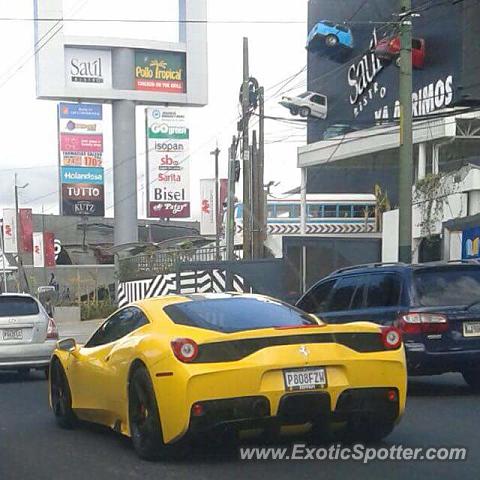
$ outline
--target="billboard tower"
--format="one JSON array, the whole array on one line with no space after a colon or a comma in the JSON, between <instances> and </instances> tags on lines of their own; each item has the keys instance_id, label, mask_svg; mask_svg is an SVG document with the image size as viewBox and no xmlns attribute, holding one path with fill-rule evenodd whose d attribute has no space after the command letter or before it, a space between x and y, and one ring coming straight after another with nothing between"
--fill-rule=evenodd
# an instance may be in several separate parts
<instances>
[{"instance_id":1,"label":"billboard tower","mask_svg":"<svg viewBox=\"0 0 480 480\"><path fill-rule=\"evenodd\" d=\"M112 103L114 201L115 230L114 237L115 246L138 241L137 216L136 151L135 130L135 105L202 106L207 105L207 51L206 0L179 0L179 38L177 43L169 42L120 38L66 36L63 31L63 0L34 0L35 31L34 36L35 45L43 44L35 52L37 98L42 99L82 102ZM153 79L148 74L153 63L155 74Z\"/></svg>"}]
</instances>

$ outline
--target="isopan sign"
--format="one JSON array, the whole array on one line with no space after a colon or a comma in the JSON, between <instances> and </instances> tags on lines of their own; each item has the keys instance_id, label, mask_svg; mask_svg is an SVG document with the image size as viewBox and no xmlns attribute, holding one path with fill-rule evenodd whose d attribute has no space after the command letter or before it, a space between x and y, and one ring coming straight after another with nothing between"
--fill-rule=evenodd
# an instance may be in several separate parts
<instances>
[{"instance_id":1,"label":"isopan sign","mask_svg":"<svg viewBox=\"0 0 480 480\"><path fill-rule=\"evenodd\" d=\"M111 50L71 47L65 46L65 82L68 87L75 87L108 88L112 88L112 77L111 54Z\"/></svg>"},{"instance_id":2,"label":"isopan sign","mask_svg":"<svg viewBox=\"0 0 480 480\"><path fill-rule=\"evenodd\" d=\"M146 165L148 187L147 192L147 215L152 218L190 218L190 185L189 130L187 126L184 112L178 109L166 108L146 108L147 145Z\"/></svg>"}]
</instances>

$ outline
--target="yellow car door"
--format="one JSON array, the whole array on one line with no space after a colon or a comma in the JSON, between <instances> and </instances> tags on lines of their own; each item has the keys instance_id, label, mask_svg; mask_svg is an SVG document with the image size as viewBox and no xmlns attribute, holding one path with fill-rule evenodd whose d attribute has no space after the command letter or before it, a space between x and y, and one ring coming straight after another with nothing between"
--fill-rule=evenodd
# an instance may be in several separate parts
<instances>
[{"instance_id":1,"label":"yellow car door","mask_svg":"<svg viewBox=\"0 0 480 480\"><path fill-rule=\"evenodd\" d=\"M120 368L118 354L114 355L117 347L124 337L143 324L144 321L148 322L144 316L139 316L140 310L135 307L127 307L114 314L105 321L92 336L85 346L81 348L78 356L73 358L69 368L69 372L74 408L79 409L79 415L85 419L110 425L115 422L118 409L117 400L119 396L120 381L119 383ZM120 387L125 389L125 384Z\"/></svg>"}]
</instances>

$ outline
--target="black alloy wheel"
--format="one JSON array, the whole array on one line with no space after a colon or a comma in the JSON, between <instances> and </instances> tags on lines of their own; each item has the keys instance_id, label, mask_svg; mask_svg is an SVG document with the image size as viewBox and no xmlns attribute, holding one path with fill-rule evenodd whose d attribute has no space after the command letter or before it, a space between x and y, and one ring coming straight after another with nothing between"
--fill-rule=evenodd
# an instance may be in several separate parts
<instances>
[{"instance_id":1,"label":"black alloy wheel","mask_svg":"<svg viewBox=\"0 0 480 480\"><path fill-rule=\"evenodd\" d=\"M135 369L131 375L128 388L129 408L129 418L130 432L134 448L140 458L147 460L153 460L164 459L171 456L175 447L164 444L158 407L151 379L149 374L145 367L140 366Z\"/></svg>"},{"instance_id":2,"label":"black alloy wheel","mask_svg":"<svg viewBox=\"0 0 480 480\"><path fill-rule=\"evenodd\" d=\"M50 381L50 390L52 409L58 425L63 428L67 429L71 429L75 426L77 419L72 407L72 401L71 392L65 372L59 360L54 359L51 364Z\"/></svg>"}]
</instances>

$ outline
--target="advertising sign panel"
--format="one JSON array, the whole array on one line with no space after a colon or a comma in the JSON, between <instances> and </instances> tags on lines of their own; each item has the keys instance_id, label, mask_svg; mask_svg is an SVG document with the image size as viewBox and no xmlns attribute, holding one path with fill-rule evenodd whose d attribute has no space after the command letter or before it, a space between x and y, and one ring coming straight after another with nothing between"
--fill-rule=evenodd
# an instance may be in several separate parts
<instances>
[{"instance_id":1,"label":"advertising sign panel","mask_svg":"<svg viewBox=\"0 0 480 480\"><path fill-rule=\"evenodd\" d=\"M80 103L63 103L63 102L59 104L59 115L60 119L85 120L102 120L103 116L102 105L98 104Z\"/></svg>"},{"instance_id":2,"label":"advertising sign panel","mask_svg":"<svg viewBox=\"0 0 480 480\"><path fill-rule=\"evenodd\" d=\"M17 247L16 224L16 214L15 209L3 209L3 227L4 249L4 253L17 253L18 251Z\"/></svg>"},{"instance_id":3,"label":"advertising sign panel","mask_svg":"<svg viewBox=\"0 0 480 480\"><path fill-rule=\"evenodd\" d=\"M80 215L103 216L105 211L104 204L104 171L102 167L103 143L102 106L93 104L71 104L61 103L58 110L59 114L59 151L61 194L61 210L63 215Z\"/></svg>"},{"instance_id":4,"label":"advertising sign panel","mask_svg":"<svg viewBox=\"0 0 480 480\"><path fill-rule=\"evenodd\" d=\"M189 165L190 161L188 149L189 145L189 130L186 125L184 113L179 110L167 108L146 108L147 145L147 180L148 184L147 193L147 213L150 218L190 218L190 178Z\"/></svg>"},{"instance_id":5,"label":"advertising sign panel","mask_svg":"<svg viewBox=\"0 0 480 480\"><path fill-rule=\"evenodd\" d=\"M201 206L200 229L200 235L216 235L216 230L215 213L216 209L215 200L215 179L200 179L200 196Z\"/></svg>"},{"instance_id":6,"label":"advertising sign panel","mask_svg":"<svg viewBox=\"0 0 480 480\"><path fill-rule=\"evenodd\" d=\"M21 231L20 240L20 253L28 253L32 252L33 248L32 240L33 226L33 222L32 209L19 209L20 233Z\"/></svg>"},{"instance_id":7,"label":"advertising sign panel","mask_svg":"<svg viewBox=\"0 0 480 480\"><path fill-rule=\"evenodd\" d=\"M462 232L462 259L473 259L480 258L480 227L476 227L467 229Z\"/></svg>"},{"instance_id":8,"label":"advertising sign panel","mask_svg":"<svg viewBox=\"0 0 480 480\"><path fill-rule=\"evenodd\" d=\"M67 87L112 88L112 76L111 51L104 49L78 48L65 46L65 79Z\"/></svg>"},{"instance_id":9,"label":"advertising sign panel","mask_svg":"<svg viewBox=\"0 0 480 480\"><path fill-rule=\"evenodd\" d=\"M186 55L184 52L162 51L135 51L135 86L136 90L176 93L186 93Z\"/></svg>"},{"instance_id":10,"label":"advertising sign panel","mask_svg":"<svg viewBox=\"0 0 480 480\"><path fill-rule=\"evenodd\" d=\"M33 232L33 263L34 267L44 267L45 263L44 248L43 236L43 232Z\"/></svg>"},{"instance_id":11,"label":"advertising sign panel","mask_svg":"<svg viewBox=\"0 0 480 480\"><path fill-rule=\"evenodd\" d=\"M45 267L56 267L55 252L55 246L54 242L55 240L54 233L50 232L44 232L43 235L44 251Z\"/></svg>"}]
</instances>

